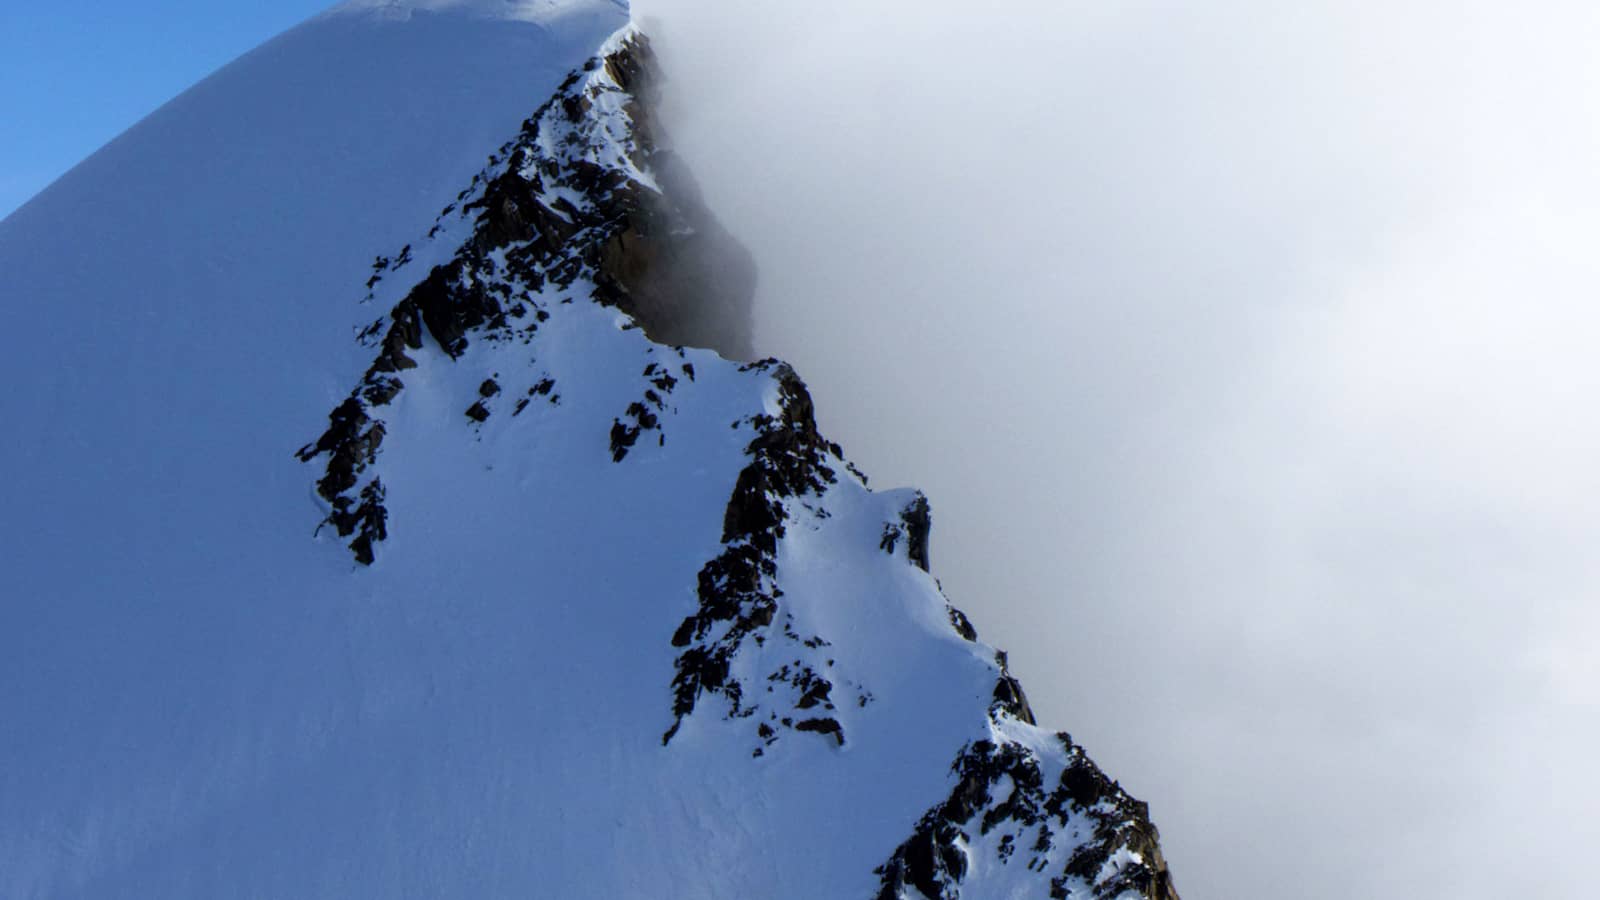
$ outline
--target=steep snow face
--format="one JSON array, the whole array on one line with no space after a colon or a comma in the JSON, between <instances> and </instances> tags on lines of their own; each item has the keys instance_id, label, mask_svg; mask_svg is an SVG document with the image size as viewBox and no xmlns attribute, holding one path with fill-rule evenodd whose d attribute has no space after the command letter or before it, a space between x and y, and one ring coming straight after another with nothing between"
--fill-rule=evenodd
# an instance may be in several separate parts
<instances>
[{"instance_id":1,"label":"steep snow face","mask_svg":"<svg viewBox=\"0 0 1600 900\"><path fill-rule=\"evenodd\" d=\"M322 18L245 59L146 123L0 226L0 268L22 340L5 358L5 564L0 573L0 897L924 897L1173 897L1146 811L1103 775L1069 738L1036 728L1020 688L928 574L928 502L913 491L875 492L816 427L803 383L781 362L741 363L650 339L684 326L716 272L697 264L695 204L673 201L639 101L649 76L644 45L599 5L549 28L515 20L479 32L469 10ZM472 152L451 128L491 127L474 114L403 126L369 116L408 109L404 90L430 91L384 54L428 50L440 74L486 51L537 50L521 114ZM185 143L219 133L248 97L284 104L282 64L304 63L343 40L398 79L324 85L360 110L317 107L296 134L331 136L306 148L241 126L198 151ZM365 144L321 116L335 110L364 123ZM213 159L257 162L261 178L210 168Z\"/></svg>"}]
</instances>

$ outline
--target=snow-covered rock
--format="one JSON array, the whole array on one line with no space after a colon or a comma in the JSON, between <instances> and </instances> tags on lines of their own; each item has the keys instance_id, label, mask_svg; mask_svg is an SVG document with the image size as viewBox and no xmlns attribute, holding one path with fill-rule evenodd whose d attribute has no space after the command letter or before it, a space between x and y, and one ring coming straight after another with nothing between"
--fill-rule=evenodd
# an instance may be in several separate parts
<instances>
[{"instance_id":1,"label":"snow-covered rock","mask_svg":"<svg viewBox=\"0 0 1600 900\"><path fill-rule=\"evenodd\" d=\"M654 72L647 45L614 2L356 2L338 7L233 64L135 128L0 225L0 273L16 339L5 355L0 629L0 897L1151 897L1175 897L1149 816L1066 736L1037 728L1020 687L928 572L929 502L915 491L877 491L817 429L801 378L777 360L748 362L751 263L704 208L648 118Z\"/></svg>"}]
</instances>

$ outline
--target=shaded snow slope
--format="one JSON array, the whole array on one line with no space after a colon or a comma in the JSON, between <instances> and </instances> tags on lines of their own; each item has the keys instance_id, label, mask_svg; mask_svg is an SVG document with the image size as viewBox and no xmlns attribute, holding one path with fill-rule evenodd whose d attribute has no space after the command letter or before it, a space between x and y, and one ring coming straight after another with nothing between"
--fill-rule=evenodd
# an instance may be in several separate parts
<instances>
[{"instance_id":1,"label":"shaded snow slope","mask_svg":"<svg viewBox=\"0 0 1600 900\"><path fill-rule=\"evenodd\" d=\"M0 595L103 603L102 588L129 594L216 567L240 579L268 577L283 552L295 552L310 503L297 464L283 453L285 436L305 433L366 362L350 338L368 311L358 304L373 258L410 242L570 70L627 20L611 2L575 2L572 14L551 27L422 13L406 23L368 16L326 16L295 29L225 68L120 137L0 224L0 284L13 340L0 362L9 390L0 395L0 419L14 436L1 450L5 471L31 474L0 481L0 546L37 549L0 573ZM75 563L100 584L62 583L61 569ZM25 615L15 604L0 615Z\"/></svg>"},{"instance_id":2,"label":"shaded snow slope","mask_svg":"<svg viewBox=\"0 0 1600 900\"><path fill-rule=\"evenodd\" d=\"M7 378L0 597L0 897L135 897L1172 897L1146 813L1063 736L1039 730L1003 660L943 598L927 568L928 503L913 491L874 492L816 428L804 384L781 362L740 363L649 339L681 325L680 296L716 273L672 264L696 248L694 203L667 199L639 99L649 55L611 3L566 4L560 15L489 17L480 2L337 10L269 44L177 100L0 225L0 269L19 339L0 360Z\"/></svg>"}]
</instances>

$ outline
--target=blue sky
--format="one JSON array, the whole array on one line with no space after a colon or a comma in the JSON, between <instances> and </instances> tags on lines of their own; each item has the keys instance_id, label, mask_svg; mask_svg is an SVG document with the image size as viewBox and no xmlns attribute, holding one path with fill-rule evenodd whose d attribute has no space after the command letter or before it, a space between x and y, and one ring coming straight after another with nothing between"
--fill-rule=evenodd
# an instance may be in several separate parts
<instances>
[{"instance_id":1,"label":"blue sky","mask_svg":"<svg viewBox=\"0 0 1600 900\"><path fill-rule=\"evenodd\" d=\"M0 218L8 214L91 153L192 84L239 55L333 3L327 0L244 0L222 4L185 0L152 0L134 4L121 0L93 0L72 4L0 3L0 186Z\"/></svg>"}]
</instances>

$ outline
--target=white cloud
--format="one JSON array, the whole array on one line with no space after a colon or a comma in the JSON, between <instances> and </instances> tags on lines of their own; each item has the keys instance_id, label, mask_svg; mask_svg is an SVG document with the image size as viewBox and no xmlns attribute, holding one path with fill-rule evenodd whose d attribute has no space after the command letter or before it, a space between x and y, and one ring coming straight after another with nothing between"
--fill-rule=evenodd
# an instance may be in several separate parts
<instances>
[{"instance_id":1,"label":"white cloud","mask_svg":"<svg viewBox=\"0 0 1600 900\"><path fill-rule=\"evenodd\" d=\"M1190 8L1150 3L758 3L715 9L685 0L640 1L672 71L673 132L718 212L751 245L763 269L764 350L794 359L813 386L825 425L880 481L922 485L935 501L935 570L989 638L1008 648L1044 719L1074 731L1114 774L1151 802L1186 897L1580 897L1600 786L1585 756L1600 734L1594 721L1597 569L1600 427L1592 410L1600 373L1593 235L1599 232L1597 12L1575 4L1231 3Z\"/></svg>"}]
</instances>

